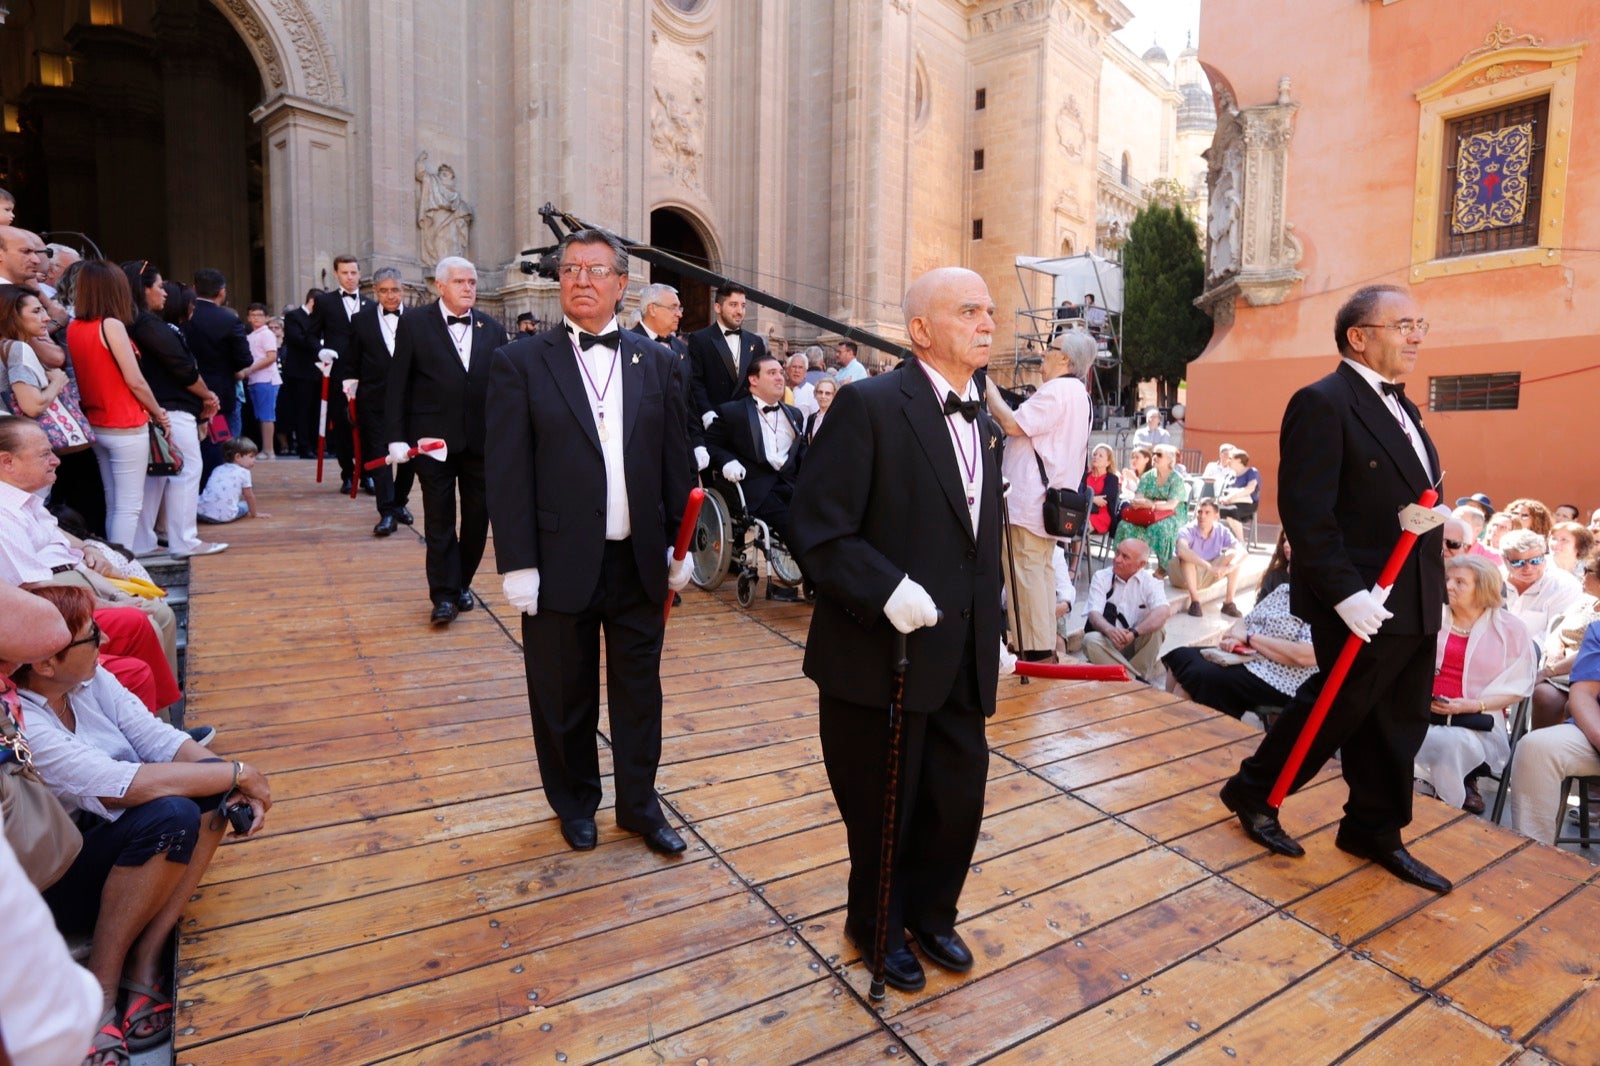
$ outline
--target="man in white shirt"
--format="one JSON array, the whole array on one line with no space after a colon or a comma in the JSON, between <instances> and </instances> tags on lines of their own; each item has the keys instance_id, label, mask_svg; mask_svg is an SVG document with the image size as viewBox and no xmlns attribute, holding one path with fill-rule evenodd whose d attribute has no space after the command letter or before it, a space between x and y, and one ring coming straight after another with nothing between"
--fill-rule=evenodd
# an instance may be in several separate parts
<instances>
[{"instance_id":1,"label":"man in white shirt","mask_svg":"<svg viewBox=\"0 0 1600 1066\"><path fill-rule=\"evenodd\" d=\"M1091 579L1083 651L1090 662L1122 665L1142 679L1149 680L1158 669L1165 624L1171 613L1163 585L1146 568L1150 546L1131 537L1118 545L1111 567L1099 569Z\"/></svg>"},{"instance_id":2,"label":"man in white shirt","mask_svg":"<svg viewBox=\"0 0 1600 1066\"><path fill-rule=\"evenodd\" d=\"M798 353L788 357L785 366L785 373L788 387L783 401L791 404L799 410L803 418L815 413L819 408L814 398L814 386L806 381L809 364L806 356Z\"/></svg>"},{"instance_id":3,"label":"man in white shirt","mask_svg":"<svg viewBox=\"0 0 1600 1066\"><path fill-rule=\"evenodd\" d=\"M1142 444L1153 448L1158 445L1171 443L1171 432L1163 427L1160 411L1152 406L1147 412L1145 425L1135 432L1133 440L1136 445Z\"/></svg>"},{"instance_id":4,"label":"man in white shirt","mask_svg":"<svg viewBox=\"0 0 1600 1066\"><path fill-rule=\"evenodd\" d=\"M1507 607L1521 619L1538 639L1542 640L1551 623L1584 598L1581 581L1573 575L1550 564L1550 553L1546 539L1531 530L1513 530L1502 537L1499 547L1504 559L1507 584Z\"/></svg>"}]
</instances>

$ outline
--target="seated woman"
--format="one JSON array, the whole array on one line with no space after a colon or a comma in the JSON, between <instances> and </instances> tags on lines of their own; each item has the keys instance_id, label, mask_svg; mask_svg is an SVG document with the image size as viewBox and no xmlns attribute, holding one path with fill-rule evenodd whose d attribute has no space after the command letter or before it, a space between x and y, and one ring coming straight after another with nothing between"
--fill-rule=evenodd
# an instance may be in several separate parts
<instances>
[{"instance_id":1,"label":"seated woman","mask_svg":"<svg viewBox=\"0 0 1600 1066\"><path fill-rule=\"evenodd\" d=\"M1164 579L1175 553L1178 532L1187 522L1188 484L1175 468L1178 456L1177 449L1170 445L1163 444L1153 447L1154 466L1140 478L1132 504L1176 508L1163 517L1148 524L1137 524L1129 521L1126 510L1118 532L1118 537L1139 539L1149 545L1153 557L1157 560L1156 576Z\"/></svg>"},{"instance_id":2,"label":"seated woman","mask_svg":"<svg viewBox=\"0 0 1600 1066\"><path fill-rule=\"evenodd\" d=\"M1530 529L1541 536L1548 537L1553 524L1553 518L1547 506L1538 500L1530 498L1518 498L1507 504L1504 512L1511 520L1513 528Z\"/></svg>"},{"instance_id":3,"label":"seated woman","mask_svg":"<svg viewBox=\"0 0 1600 1066\"><path fill-rule=\"evenodd\" d=\"M1576 576L1583 576L1585 560L1596 545L1594 536L1587 528L1571 521L1553 524L1549 538L1553 566Z\"/></svg>"},{"instance_id":4,"label":"seated woman","mask_svg":"<svg viewBox=\"0 0 1600 1066\"><path fill-rule=\"evenodd\" d=\"M1310 626L1292 613L1289 603L1289 565L1292 549L1281 532L1274 555L1263 577L1255 607L1228 630L1218 642L1219 650L1244 657L1242 664L1222 665L1206 659L1201 648L1183 647L1168 653L1162 660L1168 669L1167 690L1237 718L1261 706L1280 706L1287 703L1302 684L1317 672Z\"/></svg>"},{"instance_id":5,"label":"seated woman","mask_svg":"<svg viewBox=\"0 0 1600 1066\"><path fill-rule=\"evenodd\" d=\"M1151 446L1137 444L1130 449L1128 460L1129 465L1118 472L1119 485L1130 494L1135 491L1142 476L1153 467L1153 451Z\"/></svg>"},{"instance_id":6,"label":"seated woman","mask_svg":"<svg viewBox=\"0 0 1600 1066\"><path fill-rule=\"evenodd\" d=\"M1120 479L1114 469L1115 463L1113 451L1110 446L1103 443L1095 445L1090 454L1089 465L1079 490L1091 500L1088 523L1091 532L1098 535L1110 533L1120 506Z\"/></svg>"},{"instance_id":7,"label":"seated woman","mask_svg":"<svg viewBox=\"0 0 1600 1066\"><path fill-rule=\"evenodd\" d=\"M1416 777L1429 783L1441 800L1475 814L1484 811L1484 802L1474 783L1482 767L1496 774L1503 770L1510 753L1504 710L1533 692L1537 660L1535 640L1521 620L1503 608L1503 584L1499 573L1485 559L1463 554L1445 561L1447 602L1438 636L1431 723L1415 760Z\"/></svg>"},{"instance_id":8,"label":"seated woman","mask_svg":"<svg viewBox=\"0 0 1600 1066\"><path fill-rule=\"evenodd\" d=\"M66 874L43 895L63 931L93 931L89 969L100 983L106 1012L89 1063L125 1062L128 1051L149 1048L166 1040L172 1024L171 992L160 989L160 970L166 942L228 827L227 808L244 803L252 816L248 836L260 832L272 800L266 777L251 766L218 758L183 733L159 721L95 662L101 633L93 617L94 597L82 588L53 586L32 590L55 605L74 638L56 654L20 667L14 676L24 701L26 734L37 770L83 830L83 849Z\"/></svg>"},{"instance_id":9,"label":"seated woman","mask_svg":"<svg viewBox=\"0 0 1600 1066\"><path fill-rule=\"evenodd\" d=\"M1591 551L1585 561L1583 588L1586 598L1552 621L1544 640L1541 662L1533 695L1530 729L1537 730L1560 724L1566 720L1571 668L1578 654L1584 633L1590 624L1600 620L1600 551Z\"/></svg>"}]
</instances>

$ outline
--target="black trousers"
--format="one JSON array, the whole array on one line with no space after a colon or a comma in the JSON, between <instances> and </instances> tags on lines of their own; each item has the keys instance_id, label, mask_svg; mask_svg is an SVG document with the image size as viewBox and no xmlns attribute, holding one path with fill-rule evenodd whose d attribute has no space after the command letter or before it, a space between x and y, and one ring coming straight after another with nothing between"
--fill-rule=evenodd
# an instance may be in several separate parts
<instances>
[{"instance_id":1,"label":"black trousers","mask_svg":"<svg viewBox=\"0 0 1600 1066\"><path fill-rule=\"evenodd\" d=\"M291 438L292 451L302 456L314 455L317 441L317 418L319 409L321 376L310 379L285 377L279 394L278 405L279 420L277 424L278 432Z\"/></svg>"},{"instance_id":2,"label":"black trousers","mask_svg":"<svg viewBox=\"0 0 1600 1066\"><path fill-rule=\"evenodd\" d=\"M1412 821L1414 758L1426 734L1437 641L1434 635L1386 635L1380 631L1358 654L1290 790L1299 790L1338 749L1349 793L1340 832L1386 849L1401 846L1401 830ZM1246 802L1264 804L1349 633L1343 626L1312 630L1319 671L1300 688L1253 755L1244 760L1234 780Z\"/></svg>"},{"instance_id":3,"label":"black trousers","mask_svg":"<svg viewBox=\"0 0 1600 1066\"><path fill-rule=\"evenodd\" d=\"M647 595L638 572L631 540L606 542L600 577L589 605L577 614L540 609L535 616L522 616L524 655L531 718L541 778L548 802L561 821L593 817L602 796L598 751L600 638L605 639L607 695L618 826L644 834L666 824L654 788L661 753L662 707L660 660L665 625L661 605Z\"/></svg>"},{"instance_id":4,"label":"black trousers","mask_svg":"<svg viewBox=\"0 0 1600 1066\"><path fill-rule=\"evenodd\" d=\"M989 755L970 639L951 697L933 714L909 713L905 719L887 945L890 952L903 946L906 926L940 935L954 931L959 898L975 849L982 818ZM886 765L889 736L887 707L859 705L823 694L819 696L819 733L830 785L846 827L850 863L846 919L857 936L870 939L875 933Z\"/></svg>"},{"instance_id":5,"label":"black trousers","mask_svg":"<svg viewBox=\"0 0 1600 1066\"><path fill-rule=\"evenodd\" d=\"M373 480L376 508L380 515L398 515L399 511L407 506L418 462L433 462L420 456L411 462L394 466L386 463L364 474ZM384 419L382 410L368 410L358 400L357 410L360 432L362 464L387 456L388 443L385 439Z\"/></svg>"},{"instance_id":6,"label":"black trousers","mask_svg":"<svg viewBox=\"0 0 1600 1066\"><path fill-rule=\"evenodd\" d=\"M451 454L444 460L419 457L410 462L421 488L424 516L427 577L431 602L454 601L462 591L470 587L485 550L489 525L486 506L484 460L481 454ZM460 526L457 532L457 498L459 492Z\"/></svg>"}]
</instances>

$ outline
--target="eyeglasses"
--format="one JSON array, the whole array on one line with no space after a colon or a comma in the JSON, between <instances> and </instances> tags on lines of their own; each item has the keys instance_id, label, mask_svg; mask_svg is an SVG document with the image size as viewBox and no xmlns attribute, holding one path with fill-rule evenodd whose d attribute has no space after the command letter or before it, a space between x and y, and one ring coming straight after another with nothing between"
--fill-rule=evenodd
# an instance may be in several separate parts
<instances>
[{"instance_id":1,"label":"eyeglasses","mask_svg":"<svg viewBox=\"0 0 1600 1066\"><path fill-rule=\"evenodd\" d=\"M1546 556L1541 555L1520 560L1507 558L1505 561L1508 567L1519 569L1530 566L1541 566L1545 564L1546 560Z\"/></svg>"},{"instance_id":2,"label":"eyeglasses","mask_svg":"<svg viewBox=\"0 0 1600 1066\"><path fill-rule=\"evenodd\" d=\"M560 275L571 280L575 280L582 274L586 273L591 281L598 282L603 281L619 272L610 266L602 264L585 265L581 264L562 264L559 269Z\"/></svg>"},{"instance_id":3,"label":"eyeglasses","mask_svg":"<svg viewBox=\"0 0 1600 1066\"><path fill-rule=\"evenodd\" d=\"M97 647L103 642L103 634L96 621L91 621L90 633L85 637L69 642L59 654L64 655L74 647L85 644L91 644Z\"/></svg>"},{"instance_id":4,"label":"eyeglasses","mask_svg":"<svg viewBox=\"0 0 1600 1066\"><path fill-rule=\"evenodd\" d=\"M1424 319L1403 319L1397 322L1389 324L1368 323L1358 324L1358 328L1381 329L1389 329L1396 330L1402 336L1408 336L1415 333L1425 337L1428 333L1430 328L1429 323Z\"/></svg>"},{"instance_id":5,"label":"eyeglasses","mask_svg":"<svg viewBox=\"0 0 1600 1066\"><path fill-rule=\"evenodd\" d=\"M1458 541L1447 538L1445 538L1443 543L1449 550L1460 550L1465 546L1465 542Z\"/></svg>"}]
</instances>

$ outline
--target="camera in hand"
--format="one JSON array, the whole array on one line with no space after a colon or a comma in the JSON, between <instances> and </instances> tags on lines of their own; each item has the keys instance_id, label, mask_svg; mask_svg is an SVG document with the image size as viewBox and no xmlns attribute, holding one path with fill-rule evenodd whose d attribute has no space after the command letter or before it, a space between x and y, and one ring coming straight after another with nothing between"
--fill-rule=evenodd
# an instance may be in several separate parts
<instances>
[{"instance_id":1,"label":"camera in hand","mask_svg":"<svg viewBox=\"0 0 1600 1066\"><path fill-rule=\"evenodd\" d=\"M224 814L233 830L233 834L241 836L247 834L254 824L254 810L247 802L239 802L224 808Z\"/></svg>"}]
</instances>

